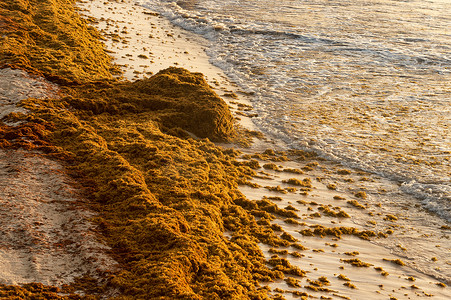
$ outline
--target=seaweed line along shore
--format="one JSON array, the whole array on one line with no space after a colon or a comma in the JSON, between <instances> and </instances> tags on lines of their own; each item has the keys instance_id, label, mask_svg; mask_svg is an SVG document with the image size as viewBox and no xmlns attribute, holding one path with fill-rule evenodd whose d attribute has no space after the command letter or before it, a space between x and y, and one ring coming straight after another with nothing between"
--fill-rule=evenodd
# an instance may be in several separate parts
<instances>
[{"instance_id":1,"label":"seaweed line along shore","mask_svg":"<svg viewBox=\"0 0 451 300\"><path fill-rule=\"evenodd\" d=\"M260 94L245 88L227 69L211 64L213 50L208 36L185 30L162 2L126 0L4 0L0 5L0 299L415 299L420 298L447 299L451 297L450 225L445 219L433 217L421 204L413 205L413 198L398 181L327 158L318 151L293 149L261 128L262 109L254 100ZM188 20L196 10L196 1L167 2L174 8L184 8Z\"/></svg>"}]
</instances>

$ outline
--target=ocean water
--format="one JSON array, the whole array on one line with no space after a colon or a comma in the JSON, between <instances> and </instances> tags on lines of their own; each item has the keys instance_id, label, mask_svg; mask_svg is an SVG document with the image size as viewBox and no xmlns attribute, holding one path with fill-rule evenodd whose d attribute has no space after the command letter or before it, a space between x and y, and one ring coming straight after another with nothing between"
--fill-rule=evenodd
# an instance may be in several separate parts
<instances>
[{"instance_id":1,"label":"ocean water","mask_svg":"<svg viewBox=\"0 0 451 300\"><path fill-rule=\"evenodd\" d=\"M252 92L253 112L259 114L253 120L260 130L288 148L313 150L324 157L401 182L403 191L414 196L416 200L439 217L451 222L451 0L245 0L141 0L139 3L161 13L175 24L205 37L209 43L208 52L212 63L219 67L245 91Z\"/></svg>"}]
</instances>

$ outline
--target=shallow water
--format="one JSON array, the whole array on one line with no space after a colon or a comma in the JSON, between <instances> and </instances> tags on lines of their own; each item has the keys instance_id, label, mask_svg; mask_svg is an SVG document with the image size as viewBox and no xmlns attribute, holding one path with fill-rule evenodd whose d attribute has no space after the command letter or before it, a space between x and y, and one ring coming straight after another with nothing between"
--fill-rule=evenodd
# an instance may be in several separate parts
<instances>
[{"instance_id":1,"label":"shallow water","mask_svg":"<svg viewBox=\"0 0 451 300\"><path fill-rule=\"evenodd\" d=\"M208 51L213 63L221 68L245 90L254 92L253 100L254 112L258 114L253 120L260 129L288 147L313 150L328 158L403 182L404 191L415 195L428 208L447 220L451 221L451 105L451 1L441 0L394 1L390 0L334 0L279 1L259 0L239 1L235 0L217 1L206 0L190 1L147 0L140 3L162 13L174 23L205 36L211 44Z\"/></svg>"}]
</instances>

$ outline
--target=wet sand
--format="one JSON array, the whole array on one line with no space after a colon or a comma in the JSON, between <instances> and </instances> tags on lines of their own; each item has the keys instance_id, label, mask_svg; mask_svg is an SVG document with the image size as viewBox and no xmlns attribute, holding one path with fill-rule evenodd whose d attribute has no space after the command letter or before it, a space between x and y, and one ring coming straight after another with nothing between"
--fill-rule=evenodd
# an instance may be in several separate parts
<instances>
[{"instance_id":1,"label":"wet sand","mask_svg":"<svg viewBox=\"0 0 451 300\"><path fill-rule=\"evenodd\" d=\"M334 299L340 295L355 299L385 299L392 297L399 299L414 299L431 295L437 299L448 299L449 290L440 286L440 281L449 283L449 239L440 222L427 226L415 227L415 218L427 218L427 212L419 213L400 203L394 205L389 200L391 195L395 195L399 187L384 181L376 176L353 170L321 160L311 169L305 166L315 164L316 159L308 161L275 162L279 167L277 171L260 168L268 179L256 178L253 182L259 184L258 188L247 186L240 188L248 199L259 200L265 197L280 197L275 202L279 208L293 207L299 217L295 224L283 217L278 217L271 223L279 225L308 249L301 251L294 248L277 248L288 253L280 255L307 272L306 278L300 279L300 284L304 288L292 288L282 281L269 286L289 291L298 290L318 296L331 294L315 292L308 288L309 280L314 281L323 276L327 277L331 284L326 287L334 291ZM339 237L331 235L321 236L306 236L308 228L313 231L316 227L333 228L339 227L354 228L360 231L372 231L377 235L366 240L353 235L343 234ZM303 179L310 178L313 187L304 193L299 186L283 183L291 178ZM362 262L372 264L368 267L356 267L343 260L358 259ZM267 190L267 187L297 188L296 192L276 192ZM268 259L274 254L267 245L260 245ZM356 288L354 289L343 285L347 280L339 279L339 275L345 275ZM338 217L328 213L328 209L336 213L343 211L350 217ZM280 170L301 169L305 174L295 174ZM363 199L355 195L364 190L368 198ZM298 251L303 257L294 257L291 253ZM397 264L397 260L403 261L404 266ZM291 299L288 293L284 293L285 298ZM262 166L269 161L260 161ZM435 278L424 274L435 274Z\"/></svg>"}]
</instances>

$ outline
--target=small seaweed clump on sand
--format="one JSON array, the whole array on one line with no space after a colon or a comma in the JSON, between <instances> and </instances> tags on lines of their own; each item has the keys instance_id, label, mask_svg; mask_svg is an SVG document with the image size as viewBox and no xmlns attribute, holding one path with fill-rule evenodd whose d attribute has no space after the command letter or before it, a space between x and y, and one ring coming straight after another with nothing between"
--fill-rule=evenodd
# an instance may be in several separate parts
<instances>
[{"instance_id":1,"label":"small seaweed clump on sand","mask_svg":"<svg viewBox=\"0 0 451 300\"><path fill-rule=\"evenodd\" d=\"M310 178L306 178L301 181L301 180L294 178L289 178L291 179L283 180L284 184L285 183L294 185L299 186L311 188L312 187L312 183Z\"/></svg>"},{"instance_id":2,"label":"small seaweed clump on sand","mask_svg":"<svg viewBox=\"0 0 451 300\"><path fill-rule=\"evenodd\" d=\"M384 261L389 261L393 263L401 266L405 266L405 264L402 260L398 259L389 259L383 258Z\"/></svg>"},{"instance_id":3,"label":"small seaweed clump on sand","mask_svg":"<svg viewBox=\"0 0 451 300\"><path fill-rule=\"evenodd\" d=\"M268 262L270 265L274 266L274 269L280 271L285 274L293 275L301 277L305 277L306 276L306 272L305 271L300 269L296 266L291 265L287 259L278 257L277 255L273 255Z\"/></svg>"},{"instance_id":4,"label":"small seaweed clump on sand","mask_svg":"<svg viewBox=\"0 0 451 300\"><path fill-rule=\"evenodd\" d=\"M372 264L364 262L357 258L353 258L355 259L341 259L342 262L348 263L356 267L368 267L372 266Z\"/></svg>"},{"instance_id":5,"label":"small seaweed clump on sand","mask_svg":"<svg viewBox=\"0 0 451 300\"><path fill-rule=\"evenodd\" d=\"M375 232L367 230L361 231L354 227L343 227L345 226L337 227L325 227L321 225L314 225L310 227L314 229L304 229L299 231L302 235L307 236L318 236L322 237L329 236L334 236L339 238L343 235L353 235L357 236L362 239L368 240L372 237L378 236Z\"/></svg>"}]
</instances>

